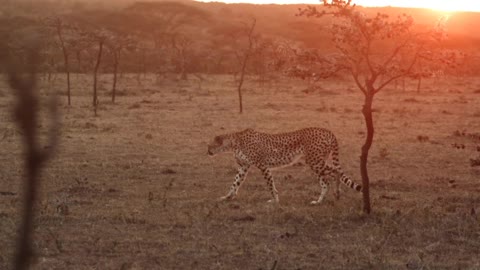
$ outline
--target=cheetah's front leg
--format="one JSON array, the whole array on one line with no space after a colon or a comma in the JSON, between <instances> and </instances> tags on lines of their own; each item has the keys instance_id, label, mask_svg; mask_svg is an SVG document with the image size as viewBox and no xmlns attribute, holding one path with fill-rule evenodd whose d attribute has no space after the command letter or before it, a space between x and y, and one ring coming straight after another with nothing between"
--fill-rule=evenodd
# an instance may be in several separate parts
<instances>
[{"instance_id":1,"label":"cheetah's front leg","mask_svg":"<svg viewBox=\"0 0 480 270\"><path fill-rule=\"evenodd\" d=\"M259 168L262 172L266 181L267 181L267 185L269 188L273 199L272 199L267 202L273 202L279 203L279 201L278 192L275 186L273 177L269 169L265 167L259 167Z\"/></svg>"},{"instance_id":2,"label":"cheetah's front leg","mask_svg":"<svg viewBox=\"0 0 480 270\"><path fill-rule=\"evenodd\" d=\"M238 168L238 172L235 177L235 179L227 195L220 198L222 200L232 199L236 196L239 189L241 185L244 181L246 177L248 170L250 166L248 165L242 165L242 166Z\"/></svg>"}]
</instances>

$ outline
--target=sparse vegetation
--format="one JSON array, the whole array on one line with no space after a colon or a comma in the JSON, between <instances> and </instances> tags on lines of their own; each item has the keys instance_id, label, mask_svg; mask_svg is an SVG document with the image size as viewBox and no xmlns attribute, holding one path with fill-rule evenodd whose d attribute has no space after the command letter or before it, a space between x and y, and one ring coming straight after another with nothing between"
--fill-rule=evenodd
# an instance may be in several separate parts
<instances>
[{"instance_id":1,"label":"sparse vegetation","mask_svg":"<svg viewBox=\"0 0 480 270\"><path fill-rule=\"evenodd\" d=\"M417 138L418 141L421 142L428 142L430 140L429 136L423 135L418 135Z\"/></svg>"},{"instance_id":2,"label":"sparse vegetation","mask_svg":"<svg viewBox=\"0 0 480 270\"><path fill-rule=\"evenodd\" d=\"M386 159L371 159L372 198L376 211L368 218L361 214L361 197L342 188L339 202L328 196L324 205L312 207L307 203L320 192L310 188L315 181L309 171L297 166L275 171L282 203L278 209L264 203L269 198L262 176L254 169L243 187L239 199L230 203L217 202L231 183L235 170L234 160L228 155L212 159L206 157L206 141L216 134L255 124L257 129L270 132L298 129L313 123L333 130L339 138L342 166L354 179L359 179L357 149L364 135L355 131L364 129L358 113L341 114L315 111L323 96L314 94L291 97L305 86L290 80L291 92L277 93L274 89L254 90L255 81L247 77L245 86L252 89L246 109L249 113L238 117L236 98L225 86L233 83L232 77L214 76L203 85L216 95L206 96L196 92L196 82L188 80L186 86L172 86L153 93L147 90L155 87L155 74L147 74L144 88L138 90L134 75L125 74L121 85L127 92L138 91L138 95L122 97L122 102L109 107L96 118L86 117L91 107L91 87L76 79L72 80L72 96L75 103L65 112L59 152L46 169L39 199L47 208L36 216L35 267L56 268L120 268L126 263L141 268L173 267L207 269L218 267L240 269L272 266L275 259L278 267L310 269L319 266L349 268L403 268L411 259L430 268L475 267L479 262L476 255L479 247L478 218L479 200L478 167L470 167L469 155L477 153L474 146L459 150L449 147L449 143L474 140L469 137L452 136L455 130L460 134L480 130L480 125L473 121L468 127L460 126L456 117L442 119L441 125L432 122L432 114L405 114L400 117L389 109L382 113L390 128L382 130L382 145L388 145ZM0 181L0 224L3 232L0 236L0 268L6 269L12 254L21 189L17 181L22 174L20 160L4 158L1 166L14 169L5 171ZM5 153L14 156L21 154L20 133L7 132L8 136L1 142ZM340 104L340 108L355 108L357 92L331 95L327 104ZM418 128L405 128L400 120L408 120L441 144L417 143ZM464 115L464 108L432 102L427 109L434 112L445 107L456 115ZM397 105L398 96L385 94L376 104L388 108ZM8 95L0 100L0 117L8 118L7 106L13 97ZM185 89L195 97L188 102L180 89ZM13 123L7 122L0 131L14 130ZM423 99L432 100L439 96L423 93ZM263 107L267 98L275 107ZM325 82L324 87L330 90L334 82ZM41 96L45 95L46 87L41 83ZM136 110L128 110L134 104L142 104ZM102 89L99 94L110 93L110 89ZM454 99L449 93L441 98ZM455 188L451 188L450 180L455 180ZM281 130L275 121L282 121ZM416 250L422 250L421 260ZM59 82L65 83L66 78L59 78ZM224 102L216 103L217 97ZM473 100L476 95L466 97Z\"/></svg>"},{"instance_id":3,"label":"sparse vegetation","mask_svg":"<svg viewBox=\"0 0 480 270\"><path fill-rule=\"evenodd\" d=\"M34 235L29 243L33 248L32 269L414 269L480 269L480 236L478 232L480 201L479 165L480 127L475 111L480 104L478 96L480 63L474 62L479 33L468 33L452 18L452 40L445 46L454 48L475 47L463 67L446 70L440 84L427 77L421 81L422 93L415 93L418 81L408 77L403 80L405 92L389 87L375 100L375 113L379 142L372 147L373 157L368 164L373 212L369 215L362 214L362 197L343 188L338 201L329 193L324 204L314 207L307 203L319 193L313 184L315 180L303 162L291 167L274 171L282 201L278 206L267 204L268 195L262 175L253 169L237 200L221 203L217 201L231 183L235 173L235 161L228 155L211 159L206 156L206 143L214 135L249 127L272 133L295 130L309 126L325 127L333 131L339 140L342 169L355 180L359 181L358 149L367 134L362 117L362 95L356 82L349 81L342 70L335 70L334 77L308 81L285 76L293 51L313 60L331 60L332 45L325 30L326 18L316 21L293 16L298 6L260 6L189 2L138 2L123 0L102 7L100 1L5 1L0 12L0 43L7 46L1 55L14 55L22 69L32 32L41 39L39 67L44 74L37 83L39 100L47 100L55 93L60 93L62 122L58 151L43 170L32 224ZM0 77L0 143L0 269L11 269L19 234L23 191L20 179L26 175L21 157L24 147L21 138L29 134L16 126L10 112L17 97L9 91L7 77ZM240 46L227 34L253 15L257 19L250 61L245 70L243 88L247 92L243 115L238 114L235 73L241 69L235 49ZM99 41L88 39L93 30L101 30L105 35L102 57L96 69L98 118L91 113L93 73L99 52ZM35 127L39 141L38 152L51 152L48 141L51 118L41 109ZM62 18L65 51L56 32L40 23L52 13ZM405 10L417 14L421 25L428 25L435 20L429 11ZM397 17L397 9L364 9L369 16L380 11ZM466 17L475 23L476 13ZM78 42L70 43L71 33ZM39 108L49 106L40 101Z\"/></svg>"},{"instance_id":4,"label":"sparse vegetation","mask_svg":"<svg viewBox=\"0 0 480 270\"><path fill-rule=\"evenodd\" d=\"M480 166L480 158L475 158L473 159L474 158L470 159L470 164L473 168L474 167Z\"/></svg>"},{"instance_id":5,"label":"sparse vegetation","mask_svg":"<svg viewBox=\"0 0 480 270\"><path fill-rule=\"evenodd\" d=\"M379 156L381 160L383 160L387 159L389 155L389 153L388 148L384 147L382 147L381 149L380 147Z\"/></svg>"},{"instance_id":6,"label":"sparse vegetation","mask_svg":"<svg viewBox=\"0 0 480 270\"><path fill-rule=\"evenodd\" d=\"M408 98L404 99L404 102L416 103L420 102L415 98Z\"/></svg>"}]
</instances>

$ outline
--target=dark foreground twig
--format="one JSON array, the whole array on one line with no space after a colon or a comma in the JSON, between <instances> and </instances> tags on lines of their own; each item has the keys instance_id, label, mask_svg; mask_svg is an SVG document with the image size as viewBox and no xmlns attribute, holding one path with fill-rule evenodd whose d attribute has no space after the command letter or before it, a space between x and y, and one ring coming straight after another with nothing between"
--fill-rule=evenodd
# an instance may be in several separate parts
<instances>
[{"instance_id":1,"label":"dark foreground twig","mask_svg":"<svg viewBox=\"0 0 480 270\"><path fill-rule=\"evenodd\" d=\"M6 191L0 191L0 195L5 196L15 196L16 194L17 193Z\"/></svg>"},{"instance_id":2,"label":"dark foreground twig","mask_svg":"<svg viewBox=\"0 0 480 270\"><path fill-rule=\"evenodd\" d=\"M276 260L275 260L273 265L271 269L271 270L275 270L277 266L278 261Z\"/></svg>"},{"instance_id":3,"label":"dark foreground twig","mask_svg":"<svg viewBox=\"0 0 480 270\"><path fill-rule=\"evenodd\" d=\"M4 132L3 136L0 140L1 141L2 141L6 138L8 134L8 130Z\"/></svg>"},{"instance_id":4,"label":"dark foreground twig","mask_svg":"<svg viewBox=\"0 0 480 270\"><path fill-rule=\"evenodd\" d=\"M5 64L5 68L8 74L8 80L9 84L17 98L17 103L14 109L15 120L22 132L23 136L25 163L24 202L20 232L18 237L17 248L14 261L14 269L26 269L29 267L32 255L31 244L34 215L34 208L39 182L39 173L45 162L49 159L57 145L59 120L55 95L53 95L50 101L49 108L52 119L52 123L49 131L48 138L49 147L42 149L38 142L37 132L38 114L38 99L36 91L36 71L39 61L37 48L32 48L27 51L27 64L23 67L19 67L8 55L4 54L0 56L1 62Z\"/></svg>"}]
</instances>

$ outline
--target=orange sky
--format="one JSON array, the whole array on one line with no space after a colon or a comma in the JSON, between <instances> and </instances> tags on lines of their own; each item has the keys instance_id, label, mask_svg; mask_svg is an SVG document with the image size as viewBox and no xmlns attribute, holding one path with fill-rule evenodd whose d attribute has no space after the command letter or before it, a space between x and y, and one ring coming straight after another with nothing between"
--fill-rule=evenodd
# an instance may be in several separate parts
<instances>
[{"instance_id":1,"label":"orange sky","mask_svg":"<svg viewBox=\"0 0 480 270\"><path fill-rule=\"evenodd\" d=\"M359 5L368 6L388 6L411 7L418 7L427 8L444 11L471 11L480 12L480 1L476 0L352 0ZM299 1L291 0L224 0L219 2L234 3L244 3L267 4L271 3L280 4L300 4L302 3L317 4L321 2L318 0L297 0ZM203 1L209 2L209 0L205 0Z\"/></svg>"}]
</instances>

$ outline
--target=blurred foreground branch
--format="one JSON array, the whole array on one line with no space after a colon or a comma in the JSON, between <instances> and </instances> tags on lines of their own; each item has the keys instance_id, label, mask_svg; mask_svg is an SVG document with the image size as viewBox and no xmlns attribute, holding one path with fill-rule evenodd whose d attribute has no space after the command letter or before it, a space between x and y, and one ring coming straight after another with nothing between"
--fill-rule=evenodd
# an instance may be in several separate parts
<instances>
[{"instance_id":1,"label":"blurred foreground branch","mask_svg":"<svg viewBox=\"0 0 480 270\"><path fill-rule=\"evenodd\" d=\"M48 146L42 148L39 143L37 131L38 121L39 100L37 95L36 82L36 78L37 68L39 64L39 56L37 47L31 47L27 49L27 60L25 65L21 65L8 54L6 49L1 51L5 52L0 56L0 63L2 63L7 74L8 82L16 97L17 102L14 108L14 116L23 136L25 166L24 195L24 202L21 222L14 261L14 269L25 269L29 268L32 256L32 249L31 245L33 232L34 208L39 182L39 174L46 161L51 157L58 143L59 127L59 115L57 109L57 100L56 95L52 95L49 101L49 110L52 122L48 133Z\"/></svg>"}]
</instances>

